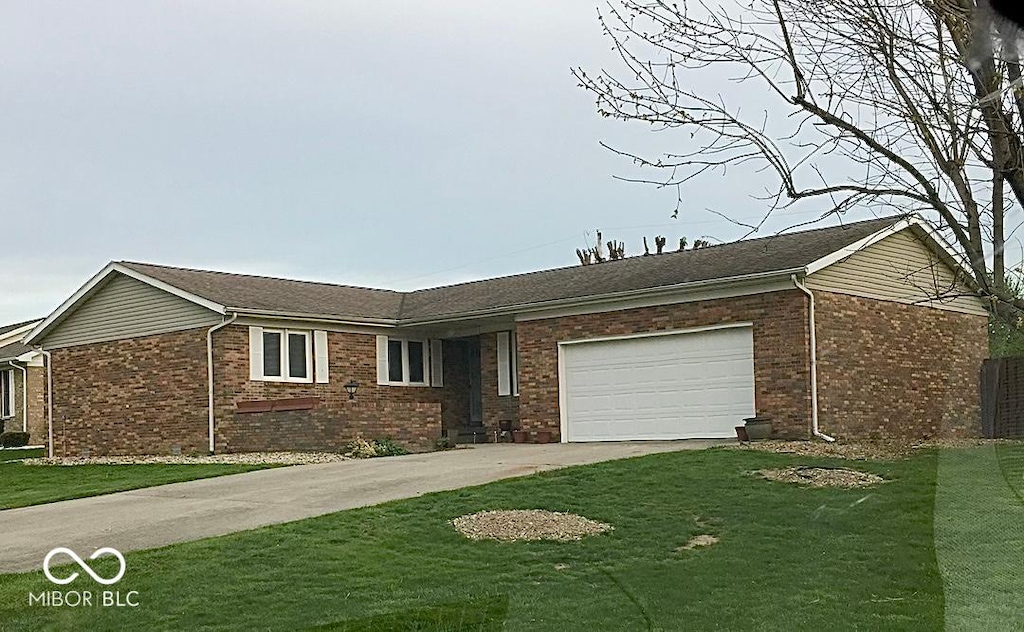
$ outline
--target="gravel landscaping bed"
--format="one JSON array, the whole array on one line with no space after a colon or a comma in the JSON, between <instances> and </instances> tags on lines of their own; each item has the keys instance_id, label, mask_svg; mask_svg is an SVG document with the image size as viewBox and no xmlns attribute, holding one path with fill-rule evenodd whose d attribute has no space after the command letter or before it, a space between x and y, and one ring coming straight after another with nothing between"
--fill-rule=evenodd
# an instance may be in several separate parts
<instances>
[{"instance_id":1,"label":"gravel landscaping bed","mask_svg":"<svg viewBox=\"0 0 1024 632\"><path fill-rule=\"evenodd\" d=\"M579 540L586 536L603 533L614 529L611 525L594 521L578 515L544 510L502 510L500 511L487 511L461 516L451 521L455 529L468 538L476 540L489 539L512 542L544 540L567 541Z\"/></svg>"},{"instance_id":2,"label":"gravel landscaping bed","mask_svg":"<svg viewBox=\"0 0 1024 632\"><path fill-rule=\"evenodd\" d=\"M982 439L943 439L911 442L907 441L885 440L829 443L821 440L791 441L774 440L746 442L732 449L754 450L813 457L849 459L854 460L894 460L907 458L918 450L932 448L965 448L994 443L1020 443L1019 441Z\"/></svg>"},{"instance_id":3,"label":"gravel landscaping bed","mask_svg":"<svg viewBox=\"0 0 1024 632\"><path fill-rule=\"evenodd\" d=\"M854 488L867 487L881 483L886 480L874 474L843 468L828 468L799 466L779 469L765 470L759 470L754 472L768 480L800 484L812 487L831 487Z\"/></svg>"},{"instance_id":4,"label":"gravel landscaping bed","mask_svg":"<svg viewBox=\"0 0 1024 632\"><path fill-rule=\"evenodd\" d=\"M685 544L675 549L678 552L692 550L696 548L711 546L719 542L720 541L718 537L710 534L702 534L693 537Z\"/></svg>"},{"instance_id":5,"label":"gravel landscaping bed","mask_svg":"<svg viewBox=\"0 0 1024 632\"><path fill-rule=\"evenodd\" d=\"M312 452L255 452L253 453L223 454L200 456L125 456L58 458L39 458L25 459L20 461L26 465L45 466L112 465L165 464L179 465L225 464L264 465L295 465L329 463L347 460L350 458L338 453Z\"/></svg>"}]
</instances>

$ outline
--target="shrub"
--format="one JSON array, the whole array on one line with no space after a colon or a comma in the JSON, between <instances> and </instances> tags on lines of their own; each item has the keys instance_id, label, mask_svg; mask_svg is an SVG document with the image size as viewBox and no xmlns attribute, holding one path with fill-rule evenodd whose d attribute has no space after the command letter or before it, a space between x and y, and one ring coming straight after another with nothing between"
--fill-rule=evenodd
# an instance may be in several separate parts
<instances>
[{"instance_id":1,"label":"shrub","mask_svg":"<svg viewBox=\"0 0 1024 632\"><path fill-rule=\"evenodd\" d=\"M377 456L396 456L409 454L408 450L397 444L391 438L384 438L382 439L375 439L373 442Z\"/></svg>"},{"instance_id":2,"label":"shrub","mask_svg":"<svg viewBox=\"0 0 1024 632\"><path fill-rule=\"evenodd\" d=\"M373 444L361 438L358 438L348 444L346 454L351 457L356 458L370 458L378 456L375 448Z\"/></svg>"},{"instance_id":3,"label":"shrub","mask_svg":"<svg viewBox=\"0 0 1024 632\"><path fill-rule=\"evenodd\" d=\"M367 440L359 438L348 444L347 448L346 455L353 458L367 458L404 455L410 453L406 449L398 445L390 438Z\"/></svg>"},{"instance_id":4,"label":"shrub","mask_svg":"<svg viewBox=\"0 0 1024 632\"><path fill-rule=\"evenodd\" d=\"M442 451L452 449L454 446L453 442L450 437L446 436L441 436L435 443L435 448Z\"/></svg>"},{"instance_id":5,"label":"shrub","mask_svg":"<svg viewBox=\"0 0 1024 632\"><path fill-rule=\"evenodd\" d=\"M28 432L12 431L0 433L0 447L8 448L28 446L30 436Z\"/></svg>"}]
</instances>

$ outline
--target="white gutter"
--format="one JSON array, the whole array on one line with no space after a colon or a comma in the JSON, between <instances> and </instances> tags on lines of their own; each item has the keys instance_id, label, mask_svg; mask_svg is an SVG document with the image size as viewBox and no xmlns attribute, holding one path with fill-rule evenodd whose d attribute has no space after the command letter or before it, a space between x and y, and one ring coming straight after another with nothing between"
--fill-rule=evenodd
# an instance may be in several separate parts
<instances>
[{"instance_id":1,"label":"white gutter","mask_svg":"<svg viewBox=\"0 0 1024 632\"><path fill-rule=\"evenodd\" d=\"M812 435L828 442L835 442L835 438L825 434L819 430L817 375L815 322L815 305L814 296L810 290L798 280L797 274L792 274L791 279L796 288L808 296L809 300L809 335L810 357L811 400L812 410Z\"/></svg>"},{"instance_id":2,"label":"white gutter","mask_svg":"<svg viewBox=\"0 0 1024 632\"><path fill-rule=\"evenodd\" d=\"M47 391L46 395L47 401L48 450L48 456L53 459L54 455L53 420L53 399L52 358L49 351L43 350L41 347L36 349L46 358L47 374Z\"/></svg>"},{"instance_id":3,"label":"white gutter","mask_svg":"<svg viewBox=\"0 0 1024 632\"><path fill-rule=\"evenodd\" d=\"M214 396L214 370L213 357L212 334L216 331L229 325L235 322L239 315L234 312L230 318L210 328L207 333L207 352L208 374L208 421L209 443L209 453L214 455L215 447L215 437L214 433L215 429Z\"/></svg>"}]
</instances>

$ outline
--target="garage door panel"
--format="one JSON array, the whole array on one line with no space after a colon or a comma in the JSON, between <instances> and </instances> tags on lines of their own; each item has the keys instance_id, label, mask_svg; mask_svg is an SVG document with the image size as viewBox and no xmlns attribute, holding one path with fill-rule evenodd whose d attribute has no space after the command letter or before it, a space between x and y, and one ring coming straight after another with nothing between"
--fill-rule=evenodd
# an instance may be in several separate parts
<instances>
[{"instance_id":1,"label":"garage door panel","mask_svg":"<svg viewBox=\"0 0 1024 632\"><path fill-rule=\"evenodd\" d=\"M563 380L562 381L566 437L570 441L609 441L731 437L738 422L754 413L753 339L750 326L725 329L563 345Z\"/></svg>"}]
</instances>

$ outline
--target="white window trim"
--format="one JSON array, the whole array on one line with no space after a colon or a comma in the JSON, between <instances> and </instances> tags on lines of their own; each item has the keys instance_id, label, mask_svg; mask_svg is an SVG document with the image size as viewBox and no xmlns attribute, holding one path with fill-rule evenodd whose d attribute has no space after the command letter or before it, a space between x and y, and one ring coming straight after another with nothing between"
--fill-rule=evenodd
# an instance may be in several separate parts
<instances>
[{"instance_id":1,"label":"white window trim","mask_svg":"<svg viewBox=\"0 0 1024 632\"><path fill-rule=\"evenodd\" d=\"M390 386L430 386L430 348L428 340L387 337L387 345L385 345L384 369L387 380L386 384ZM421 344L423 349L423 380L416 382L410 381L409 342L416 342ZM402 342L402 381L390 381L390 342Z\"/></svg>"},{"instance_id":2,"label":"white window trim","mask_svg":"<svg viewBox=\"0 0 1024 632\"><path fill-rule=\"evenodd\" d=\"M280 371L282 376L267 376L263 374L263 365L260 366L260 377L259 381L270 382L295 383L313 383L314 379L313 373L314 369L312 353L312 332L304 330L299 330L264 328L261 331L260 342L262 346L262 335L267 333L280 334L281 338ZM289 377L288 372L289 348L289 335L303 335L305 340L305 351L306 377L302 378ZM261 361L265 352L262 348L260 354Z\"/></svg>"},{"instance_id":3,"label":"white window trim","mask_svg":"<svg viewBox=\"0 0 1024 632\"><path fill-rule=\"evenodd\" d=\"M4 382L3 396L6 401L0 401L0 419L9 419L14 418L16 413L14 403L14 369L4 369L0 371L0 381ZM5 404L8 410L8 414L4 415L2 413Z\"/></svg>"}]
</instances>

